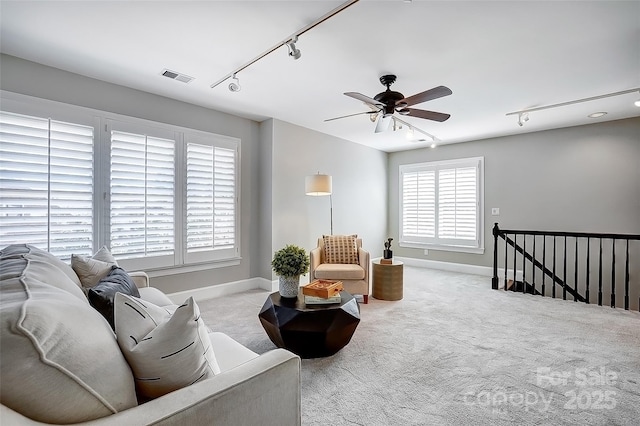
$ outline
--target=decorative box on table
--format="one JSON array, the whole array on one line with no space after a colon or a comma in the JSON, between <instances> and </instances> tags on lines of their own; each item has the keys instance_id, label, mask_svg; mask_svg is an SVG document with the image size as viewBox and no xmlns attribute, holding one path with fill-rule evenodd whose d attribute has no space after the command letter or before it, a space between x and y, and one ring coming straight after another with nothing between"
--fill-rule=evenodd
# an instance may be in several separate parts
<instances>
[{"instance_id":1,"label":"decorative box on table","mask_svg":"<svg viewBox=\"0 0 640 426\"><path fill-rule=\"evenodd\" d=\"M304 296L311 296L328 299L339 295L341 290L343 290L343 285L342 281L328 280L316 280L304 286L302 290Z\"/></svg>"}]
</instances>

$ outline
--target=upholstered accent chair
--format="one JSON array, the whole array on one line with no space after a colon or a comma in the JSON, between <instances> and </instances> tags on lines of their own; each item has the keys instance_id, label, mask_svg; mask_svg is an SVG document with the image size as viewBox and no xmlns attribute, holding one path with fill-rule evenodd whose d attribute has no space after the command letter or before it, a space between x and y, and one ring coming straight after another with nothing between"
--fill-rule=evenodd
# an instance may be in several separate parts
<instances>
[{"instance_id":1,"label":"upholstered accent chair","mask_svg":"<svg viewBox=\"0 0 640 426\"><path fill-rule=\"evenodd\" d=\"M318 238L318 246L310 251L310 283L316 279L335 280L343 281L344 289L348 292L355 295L362 295L364 303L368 303L369 287L369 274L370 254L362 248L362 239L354 235L331 235Z\"/></svg>"}]
</instances>

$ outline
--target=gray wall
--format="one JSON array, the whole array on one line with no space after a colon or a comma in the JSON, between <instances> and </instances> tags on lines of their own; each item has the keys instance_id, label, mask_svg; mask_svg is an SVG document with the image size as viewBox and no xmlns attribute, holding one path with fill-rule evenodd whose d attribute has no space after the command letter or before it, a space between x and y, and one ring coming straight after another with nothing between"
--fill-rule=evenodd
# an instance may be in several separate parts
<instances>
[{"instance_id":1,"label":"gray wall","mask_svg":"<svg viewBox=\"0 0 640 426\"><path fill-rule=\"evenodd\" d=\"M295 244L309 250L316 246L318 237L330 233L330 197L314 197L305 195L305 176L319 173L331 175L333 184L333 234L356 234L363 238L363 247L369 251L372 257L381 256L386 233L387 215L387 154L383 152L278 120L273 120L272 203L272 252L288 244Z\"/></svg>"},{"instance_id":2,"label":"gray wall","mask_svg":"<svg viewBox=\"0 0 640 426\"><path fill-rule=\"evenodd\" d=\"M259 216L257 192L259 162L259 123L209 109L89 78L3 54L0 58L1 69L0 89L17 93L164 123L240 138L241 142L241 261L241 265L191 273L153 278L153 285L168 293L246 279L253 277L251 262L259 257L258 248L255 244L259 230Z\"/></svg>"},{"instance_id":3,"label":"gray wall","mask_svg":"<svg viewBox=\"0 0 640 426\"><path fill-rule=\"evenodd\" d=\"M492 265L492 251L491 228L496 221L502 229L513 229L624 233L640 234L640 117L590 125L440 146L435 149L426 149L393 153L389 155L389 229L392 237L399 238L398 188L398 167L404 164L467 157L484 156L485 160L485 254L479 255L430 250L428 255L424 255L422 249L396 248L395 255L424 259L487 266ZM491 207L500 207L500 217L491 216Z\"/></svg>"}]
</instances>

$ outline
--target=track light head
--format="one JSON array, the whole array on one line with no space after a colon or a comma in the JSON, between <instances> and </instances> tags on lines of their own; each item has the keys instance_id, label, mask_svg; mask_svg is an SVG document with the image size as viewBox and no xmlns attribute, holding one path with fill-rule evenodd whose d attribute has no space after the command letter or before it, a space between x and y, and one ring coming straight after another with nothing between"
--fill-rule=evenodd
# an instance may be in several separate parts
<instances>
[{"instance_id":1,"label":"track light head","mask_svg":"<svg viewBox=\"0 0 640 426\"><path fill-rule=\"evenodd\" d=\"M529 118L528 113L524 112L525 113L519 113L518 118L518 124L521 128L525 122L529 121Z\"/></svg>"},{"instance_id":2,"label":"track light head","mask_svg":"<svg viewBox=\"0 0 640 426\"><path fill-rule=\"evenodd\" d=\"M288 47L289 51L288 55L295 60L298 60L301 56L301 52L300 50L296 48L295 44L298 40L298 36L294 36L290 41L286 43L287 47Z\"/></svg>"},{"instance_id":3,"label":"track light head","mask_svg":"<svg viewBox=\"0 0 640 426\"><path fill-rule=\"evenodd\" d=\"M232 92L237 92L241 91L241 87L238 79L235 73L234 73L232 78L232 82L228 85L228 89Z\"/></svg>"}]
</instances>

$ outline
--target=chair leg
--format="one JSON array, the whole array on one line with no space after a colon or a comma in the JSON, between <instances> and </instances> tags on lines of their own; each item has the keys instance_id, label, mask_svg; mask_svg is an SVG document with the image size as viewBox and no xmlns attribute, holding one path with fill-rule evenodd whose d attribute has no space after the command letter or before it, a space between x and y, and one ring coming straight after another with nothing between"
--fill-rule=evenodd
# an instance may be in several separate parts
<instances>
[{"instance_id":1,"label":"chair leg","mask_svg":"<svg viewBox=\"0 0 640 426\"><path fill-rule=\"evenodd\" d=\"M363 295L364 304L368 304L368 297L370 296L366 295Z\"/></svg>"}]
</instances>

